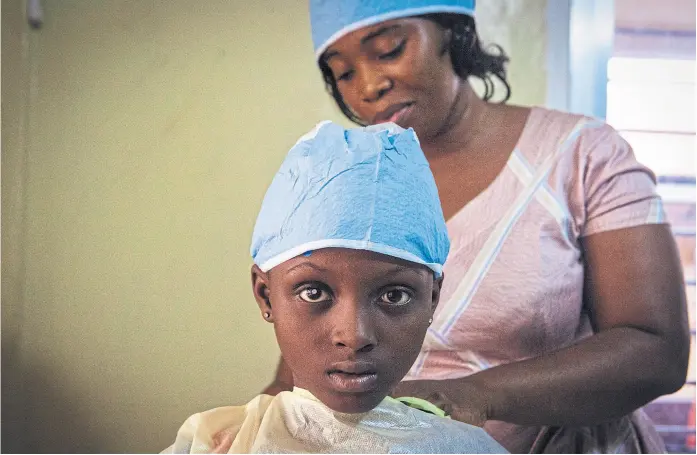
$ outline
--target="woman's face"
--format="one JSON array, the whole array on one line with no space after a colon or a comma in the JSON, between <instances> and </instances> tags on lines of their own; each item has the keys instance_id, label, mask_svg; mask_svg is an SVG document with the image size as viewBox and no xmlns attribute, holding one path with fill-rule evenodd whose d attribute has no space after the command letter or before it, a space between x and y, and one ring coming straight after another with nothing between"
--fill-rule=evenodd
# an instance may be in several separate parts
<instances>
[{"instance_id":1,"label":"woman's face","mask_svg":"<svg viewBox=\"0 0 697 455\"><path fill-rule=\"evenodd\" d=\"M295 385L308 390L329 407L340 412L351 413L366 412L378 405L408 371L418 355L439 295L441 280L435 280L432 271L424 266L367 251L335 248L313 251L309 256L300 256L276 266L267 275L255 267L252 272L255 295L262 309L271 313L278 342L284 359L293 372Z\"/></svg>"},{"instance_id":2,"label":"woman's face","mask_svg":"<svg viewBox=\"0 0 697 455\"><path fill-rule=\"evenodd\" d=\"M453 105L457 101L461 80L453 71L449 50L449 34L433 21L420 18L406 18L381 23L360 29L344 36L328 48L323 56L335 79L340 93L346 103L361 120L370 124L392 121L403 127L412 127L420 138L434 137L444 129Z\"/></svg>"}]
</instances>

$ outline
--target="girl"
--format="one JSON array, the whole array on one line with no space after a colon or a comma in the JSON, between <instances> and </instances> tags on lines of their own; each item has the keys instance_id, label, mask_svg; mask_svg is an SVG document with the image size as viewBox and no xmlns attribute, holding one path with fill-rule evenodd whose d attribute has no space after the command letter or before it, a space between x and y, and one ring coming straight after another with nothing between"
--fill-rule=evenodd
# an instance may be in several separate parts
<instances>
[{"instance_id":1,"label":"girl","mask_svg":"<svg viewBox=\"0 0 697 455\"><path fill-rule=\"evenodd\" d=\"M404 131L395 125L373 129L346 130L327 121L301 139L291 151L268 189L254 230L251 251L255 264L252 268L252 289L264 319L273 324L279 345L293 378L295 389L274 396L260 395L245 406L219 408L193 416L184 423L168 453L503 453L504 449L479 428L412 408L386 396L405 375L418 354L439 298L443 265L450 246L435 184L413 131Z\"/></svg>"}]
</instances>

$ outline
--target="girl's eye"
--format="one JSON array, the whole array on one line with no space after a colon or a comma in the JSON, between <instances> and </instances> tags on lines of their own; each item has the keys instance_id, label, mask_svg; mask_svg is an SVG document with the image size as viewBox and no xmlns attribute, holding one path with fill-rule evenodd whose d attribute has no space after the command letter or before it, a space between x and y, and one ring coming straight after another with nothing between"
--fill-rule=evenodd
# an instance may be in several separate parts
<instances>
[{"instance_id":1,"label":"girl's eye","mask_svg":"<svg viewBox=\"0 0 697 455\"><path fill-rule=\"evenodd\" d=\"M394 305L399 306L408 304L412 300L412 296L407 291L398 289L394 289L384 293L380 298L380 301L389 305Z\"/></svg>"},{"instance_id":2,"label":"girl's eye","mask_svg":"<svg viewBox=\"0 0 697 455\"><path fill-rule=\"evenodd\" d=\"M300 291L299 296L303 301L310 303L316 303L326 301L330 299L329 293L322 289L317 287L308 287Z\"/></svg>"},{"instance_id":3,"label":"girl's eye","mask_svg":"<svg viewBox=\"0 0 697 455\"><path fill-rule=\"evenodd\" d=\"M379 59L384 60L388 60L393 59L399 56L405 48L406 40L404 40L396 47L392 50L379 56Z\"/></svg>"}]
</instances>

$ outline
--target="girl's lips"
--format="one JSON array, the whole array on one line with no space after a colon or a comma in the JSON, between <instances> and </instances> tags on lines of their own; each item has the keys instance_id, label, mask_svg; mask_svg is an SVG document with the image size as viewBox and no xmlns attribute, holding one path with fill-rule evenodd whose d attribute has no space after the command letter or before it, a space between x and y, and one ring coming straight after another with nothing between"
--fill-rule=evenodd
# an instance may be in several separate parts
<instances>
[{"instance_id":1,"label":"girl's lips","mask_svg":"<svg viewBox=\"0 0 697 455\"><path fill-rule=\"evenodd\" d=\"M376 373L359 373L361 374L348 373L340 371L329 372L328 377L330 382L336 390L344 392L361 393L373 391L378 387L378 377Z\"/></svg>"}]
</instances>

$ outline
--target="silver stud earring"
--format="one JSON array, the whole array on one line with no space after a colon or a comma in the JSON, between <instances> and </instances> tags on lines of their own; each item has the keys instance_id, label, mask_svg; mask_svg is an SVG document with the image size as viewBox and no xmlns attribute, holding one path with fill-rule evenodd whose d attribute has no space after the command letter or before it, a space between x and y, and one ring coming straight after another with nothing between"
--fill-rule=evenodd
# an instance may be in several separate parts
<instances>
[{"instance_id":1,"label":"silver stud earring","mask_svg":"<svg viewBox=\"0 0 697 455\"><path fill-rule=\"evenodd\" d=\"M269 319L271 315L270 312L264 312L264 314L263 314L265 319Z\"/></svg>"},{"instance_id":2,"label":"silver stud earring","mask_svg":"<svg viewBox=\"0 0 697 455\"><path fill-rule=\"evenodd\" d=\"M433 319L433 318L430 318L428 322L430 326L431 323L432 325Z\"/></svg>"}]
</instances>

